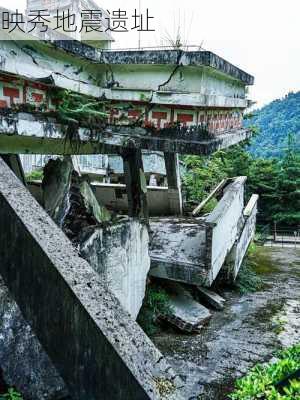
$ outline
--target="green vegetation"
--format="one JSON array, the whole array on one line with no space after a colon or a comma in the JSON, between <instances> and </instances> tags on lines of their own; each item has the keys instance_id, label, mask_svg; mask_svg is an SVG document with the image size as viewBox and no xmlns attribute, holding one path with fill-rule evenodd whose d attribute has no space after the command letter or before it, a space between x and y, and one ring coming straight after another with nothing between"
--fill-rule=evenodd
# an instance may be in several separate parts
<instances>
[{"instance_id":1,"label":"green vegetation","mask_svg":"<svg viewBox=\"0 0 300 400\"><path fill-rule=\"evenodd\" d=\"M249 126L254 125L258 127L260 131L260 135L254 138L249 149L251 154L256 158L263 158L282 157L288 144L288 140L287 137L289 132L294 132L297 139L296 144L298 151L300 148L300 92L295 93L290 93L282 99L279 99L272 102L259 110L253 112L253 118L247 119L244 125Z\"/></svg>"},{"instance_id":2,"label":"green vegetation","mask_svg":"<svg viewBox=\"0 0 300 400\"><path fill-rule=\"evenodd\" d=\"M59 91L56 95L56 100L58 104L58 111L60 119L63 123L69 123L67 124L77 125L80 123L85 126L93 127L101 122L106 121L108 115L105 111L105 105L104 101L75 93L67 90L62 90L64 91Z\"/></svg>"},{"instance_id":3,"label":"green vegetation","mask_svg":"<svg viewBox=\"0 0 300 400\"><path fill-rule=\"evenodd\" d=\"M240 270L236 280L234 284L234 288L237 289L240 294L244 294L251 293L255 292L261 289L263 285L263 283L261 279L256 272L255 269L257 265L256 248L254 244L251 244L248 251L247 255Z\"/></svg>"},{"instance_id":4,"label":"green vegetation","mask_svg":"<svg viewBox=\"0 0 300 400\"><path fill-rule=\"evenodd\" d=\"M28 182L36 180L43 180L43 169L38 169L33 171L29 174L26 174L25 178L26 178L27 183Z\"/></svg>"},{"instance_id":5,"label":"green vegetation","mask_svg":"<svg viewBox=\"0 0 300 400\"><path fill-rule=\"evenodd\" d=\"M294 136L289 135L287 148L284 153L282 159L267 159L255 158L245 150L243 146L239 145L227 150L222 150L215 153L210 157L190 156L182 157L187 167L187 172L184 177L184 186L186 193L187 201L198 203L224 178L228 178L243 175L248 176L246 191L247 196L253 193L257 193L260 197L259 206L259 222L263 224L268 224L272 225L275 221L283 225L298 226L300 219L300 153L297 148Z\"/></svg>"},{"instance_id":6,"label":"green vegetation","mask_svg":"<svg viewBox=\"0 0 300 400\"><path fill-rule=\"evenodd\" d=\"M300 379L288 379L287 385L282 387L282 393L278 391L277 384L280 382L290 377L290 375L300 370L300 345L297 345L278 353L278 359L276 362L265 365L257 365L244 377L236 381L235 390L230 396L230 400L254 400L258 399L273 400L300 400Z\"/></svg>"},{"instance_id":7,"label":"green vegetation","mask_svg":"<svg viewBox=\"0 0 300 400\"><path fill-rule=\"evenodd\" d=\"M139 324L148 335L154 335L158 330L158 324L157 319L159 315L165 315L171 313L171 307L169 301L169 297L167 293L164 288L156 284L150 283L147 288L145 298L140 312L137 321Z\"/></svg>"},{"instance_id":8,"label":"green vegetation","mask_svg":"<svg viewBox=\"0 0 300 400\"><path fill-rule=\"evenodd\" d=\"M7 393L0 395L0 400L23 400L23 398L21 394L14 389L13 388L9 388Z\"/></svg>"}]
</instances>

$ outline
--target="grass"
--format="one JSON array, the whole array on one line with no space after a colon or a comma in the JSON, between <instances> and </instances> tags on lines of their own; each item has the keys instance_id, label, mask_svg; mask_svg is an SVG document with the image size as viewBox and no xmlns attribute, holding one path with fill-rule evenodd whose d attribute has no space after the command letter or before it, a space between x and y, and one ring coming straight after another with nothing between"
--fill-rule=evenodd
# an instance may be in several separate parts
<instances>
[{"instance_id":1,"label":"grass","mask_svg":"<svg viewBox=\"0 0 300 400\"><path fill-rule=\"evenodd\" d=\"M162 286L156 283L150 283L147 288L144 300L143 305L139 314L137 321L144 331L150 336L157 333L159 327L157 319L159 315L168 314L171 312L171 307L169 301L169 296Z\"/></svg>"},{"instance_id":2,"label":"grass","mask_svg":"<svg viewBox=\"0 0 300 400\"><path fill-rule=\"evenodd\" d=\"M295 379L287 380L287 386L283 385L281 390L279 391L278 384L300 369L300 344L299 344L285 350L281 351L277 354L277 359L275 362L267 364L259 364L252 369L246 376L236 381L234 392L228 397L232 400L286 400L300 400L300 379Z\"/></svg>"}]
</instances>

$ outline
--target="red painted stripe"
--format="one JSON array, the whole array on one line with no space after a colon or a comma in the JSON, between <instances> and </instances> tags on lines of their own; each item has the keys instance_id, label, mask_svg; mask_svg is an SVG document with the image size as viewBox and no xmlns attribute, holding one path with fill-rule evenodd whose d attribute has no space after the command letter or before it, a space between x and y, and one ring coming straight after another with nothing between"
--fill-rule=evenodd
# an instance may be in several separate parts
<instances>
[{"instance_id":1,"label":"red painted stripe","mask_svg":"<svg viewBox=\"0 0 300 400\"><path fill-rule=\"evenodd\" d=\"M129 110L128 113L128 117L131 117L136 118L140 117L141 113L141 111L139 110Z\"/></svg>"},{"instance_id":2,"label":"red painted stripe","mask_svg":"<svg viewBox=\"0 0 300 400\"><path fill-rule=\"evenodd\" d=\"M3 89L3 95L11 98L18 98L20 97L20 93L19 89L15 88L5 87Z\"/></svg>"},{"instance_id":3,"label":"red painted stripe","mask_svg":"<svg viewBox=\"0 0 300 400\"><path fill-rule=\"evenodd\" d=\"M177 121L184 123L189 122L193 122L193 114L185 114L181 113L183 114L177 114Z\"/></svg>"},{"instance_id":4,"label":"red painted stripe","mask_svg":"<svg viewBox=\"0 0 300 400\"><path fill-rule=\"evenodd\" d=\"M155 119L161 120L162 119L166 120L167 118L167 112L152 112L152 118Z\"/></svg>"}]
</instances>

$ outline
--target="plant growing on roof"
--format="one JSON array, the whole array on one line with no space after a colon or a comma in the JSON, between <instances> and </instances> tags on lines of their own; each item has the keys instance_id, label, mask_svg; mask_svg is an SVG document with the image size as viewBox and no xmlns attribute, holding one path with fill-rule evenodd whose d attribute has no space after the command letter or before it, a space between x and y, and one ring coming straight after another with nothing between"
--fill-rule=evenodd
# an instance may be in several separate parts
<instances>
[{"instance_id":1,"label":"plant growing on roof","mask_svg":"<svg viewBox=\"0 0 300 400\"><path fill-rule=\"evenodd\" d=\"M7 392L7 393L0 395L0 400L23 400L23 398L20 393L15 390L16 389L10 388L9 388Z\"/></svg>"},{"instance_id":2,"label":"plant growing on roof","mask_svg":"<svg viewBox=\"0 0 300 400\"><path fill-rule=\"evenodd\" d=\"M105 110L105 101L98 99L93 98L79 94L66 90L64 90L58 94L58 109L59 117L62 122L77 125L80 123L84 125L91 126L105 122L109 115Z\"/></svg>"}]
</instances>

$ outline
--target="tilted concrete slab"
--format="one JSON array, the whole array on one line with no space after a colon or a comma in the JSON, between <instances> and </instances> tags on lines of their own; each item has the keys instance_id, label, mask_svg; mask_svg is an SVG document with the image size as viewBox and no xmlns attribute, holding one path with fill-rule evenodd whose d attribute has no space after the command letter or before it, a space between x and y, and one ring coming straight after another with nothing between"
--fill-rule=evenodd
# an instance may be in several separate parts
<instances>
[{"instance_id":1,"label":"tilted concrete slab","mask_svg":"<svg viewBox=\"0 0 300 400\"><path fill-rule=\"evenodd\" d=\"M137 325L122 308L119 302L104 286L96 273L88 263L79 257L71 244L62 232L32 197L1 158L0 161L0 272L5 282L27 320L62 377L68 386L73 398L78 400L151 399L181 399L178 388L183 383L175 375L159 352ZM164 396L159 385L160 379L169 382L173 389L172 393Z\"/></svg>"},{"instance_id":2,"label":"tilted concrete slab","mask_svg":"<svg viewBox=\"0 0 300 400\"><path fill-rule=\"evenodd\" d=\"M226 261L227 267L228 277L230 281L235 281L239 272L241 266L250 244L253 239L254 239L256 227L257 207L259 196L255 194L251 196L251 197L244 211L244 223L240 231L240 233L231 252Z\"/></svg>"},{"instance_id":3,"label":"tilted concrete slab","mask_svg":"<svg viewBox=\"0 0 300 400\"><path fill-rule=\"evenodd\" d=\"M207 225L211 227L211 239L208 243L209 253L207 260L207 264L210 269L209 281L212 283L216 278L220 271L227 257L233 246L240 231L241 225L243 222L244 198L244 189L247 178L248 177L242 176L234 179L224 190L222 199L220 200L218 204L206 220Z\"/></svg>"},{"instance_id":4,"label":"tilted concrete slab","mask_svg":"<svg viewBox=\"0 0 300 400\"><path fill-rule=\"evenodd\" d=\"M237 177L229 181L223 190L223 196L215 208L207 217L198 218L155 218L150 220L151 237L150 244L151 269L150 274L155 277L173 280L201 286L211 286L218 275L242 230L244 222L244 187L247 177ZM245 257L243 252L241 259ZM246 232L244 236L248 238Z\"/></svg>"},{"instance_id":5,"label":"tilted concrete slab","mask_svg":"<svg viewBox=\"0 0 300 400\"><path fill-rule=\"evenodd\" d=\"M151 267L150 274L155 277L168 279L181 282L192 283L200 285L204 284L207 280L208 271L205 263L207 247L207 231L204 221L198 221L194 218L181 217L179 218L150 218L150 247Z\"/></svg>"},{"instance_id":6,"label":"tilted concrete slab","mask_svg":"<svg viewBox=\"0 0 300 400\"><path fill-rule=\"evenodd\" d=\"M59 124L52 119L29 113L15 113L11 112L7 114L0 114L0 152L14 154L52 154L56 155L67 154L102 154L119 153L123 148L151 150L182 154L210 154L220 149L229 147L249 138L252 133L246 129L237 129L203 139L190 139L188 130L181 136L172 137L172 131L162 129L159 134L153 134L152 129L124 126L108 126L104 129L92 130L85 128L79 128L77 138L70 139L66 134L66 127Z\"/></svg>"}]
</instances>

